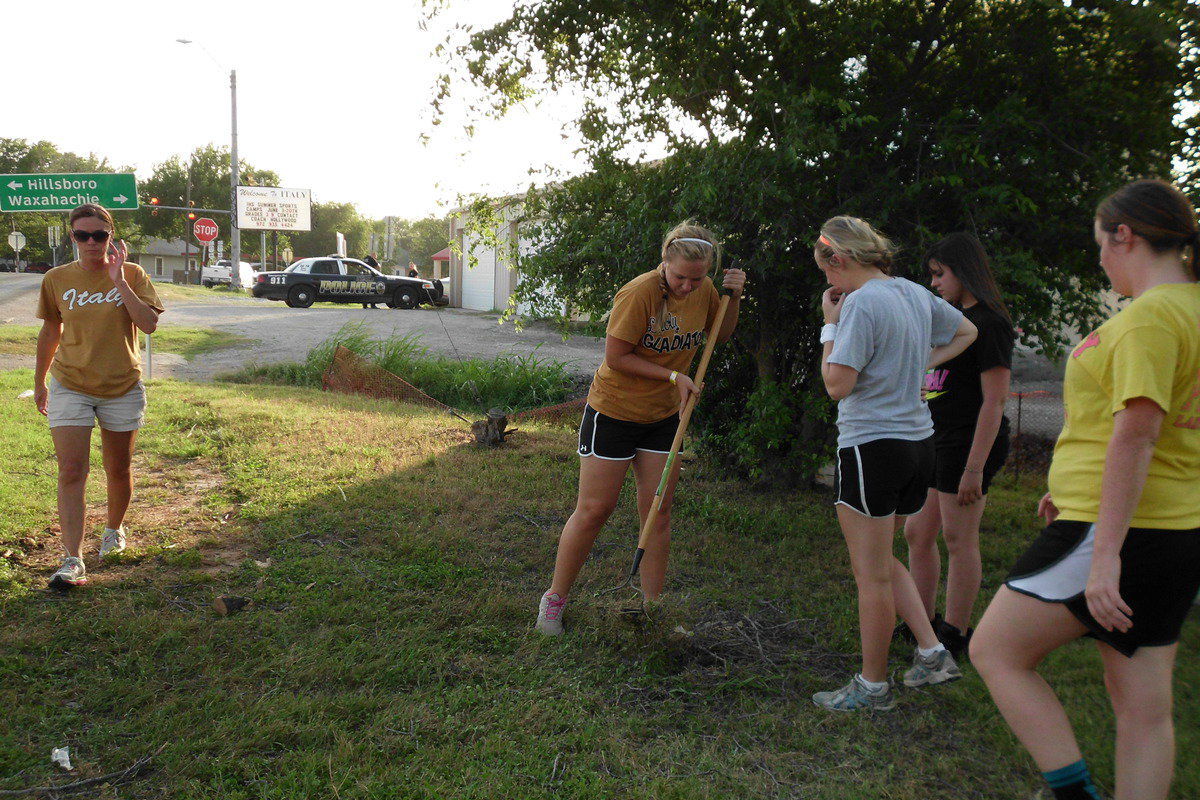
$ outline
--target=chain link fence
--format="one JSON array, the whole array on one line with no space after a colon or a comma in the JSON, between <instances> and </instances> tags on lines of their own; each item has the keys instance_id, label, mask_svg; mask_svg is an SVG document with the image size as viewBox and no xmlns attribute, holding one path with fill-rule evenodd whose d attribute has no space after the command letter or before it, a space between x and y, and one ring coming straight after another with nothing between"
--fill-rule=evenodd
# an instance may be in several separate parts
<instances>
[{"instance_id":1,"label":"chain link fence","mask_svg":"<svg viewBox=\"0 0 1200 800\"><path fill-rule=\"evenodd\" d=\"M1063 398L1061 392L1039 389L1024 389L1015 385L1007 401L1005 412L1010 424L1010 453L1005 469L1021 472L1048 473L1054 445L1063 425L1064 417Z\"/></svg>"}]
</instances>

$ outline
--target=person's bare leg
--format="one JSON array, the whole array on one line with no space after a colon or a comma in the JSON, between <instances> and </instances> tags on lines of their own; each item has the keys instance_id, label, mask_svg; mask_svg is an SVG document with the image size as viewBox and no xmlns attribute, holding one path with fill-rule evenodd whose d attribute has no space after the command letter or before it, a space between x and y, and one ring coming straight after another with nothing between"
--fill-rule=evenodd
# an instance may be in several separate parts
<instances>
[{"instance_id":1,"label":"person's bare leg","mask_svg":"<svg viewBox=\"0 0 1200 800\"><path fill-rule=\"evenodd\" d=\"M903 529L908 548L908 569L926 611L926 619L932 619L935 613L937 592L940 579L941 560L937 542L937 535L942 523L937 490L930 488L921 511L907 517Z\"/></svg>"},{"instance_id":2,"label":"person's bare leg","mask_svg":"<svg viewBox=\"0 0 1200 800\"><path fill-rule=\"evenodd\" d=\"M1105 679L1116 718L1116 800L1163 800L1167 798L1174 771L1175 743L1173 720L1172 674L1178 645L1139 648L1132 657L1126 657L1107 645L1098 643L1105 670Z\"/></svg>"},{"instance_id":3,"label":"person's bare leg","mask_svg":"<svg viewBox=\"0 0 1200 800\"><path fill-rule=\"evenodd\" d=\"M101 440L102 460L107 480L107 527L115 530L121 527L131 499L133 483L131 466L137 431L119 432L101 429Z\"/></svg>"},{"instance_id":4,"label":"person's bare leg","mask_svg":"<svg viewBox=\"0 0 1200 800\"><path fill-rule=\"evenodd\" d=\"M658 600L664 588L670 545L671 505L681 469L681 460L676 456L668 482L664 490L661 506L640 567L641 583L647 600ZM666 464L667 454L637 451L634 461L634 470L637 487L639 518L643 527L649 513Z\"/></svg>"},{"instance_id":5,"label":"person's bare leg","mask_svg":"<svg viewBox=\"0 0 1200 800\"><path fill-rule=\"evenodd\" d=\"M926 608L910 574L902 563L893 556L891 559L892 573L891 585L895 612L907 623L917 642L918 646L927 649L935 647L939 642L934 631ZM894 624L894 615L889 624Z\"/></svg>"},{"instance_id":6,"label":"person's bare leg","mask_svg":"<svg viewBox=\"0 0 1200 800\"><path fill-rule=\"evenodd\" d=\"M560 537L553 580L550 590L563 598L567 597L588 555L600 530L615 508L630 461L618 461L602 459L596 456L580 458L579 493L575 510L567 522Z\"/></svg>"},{"instance_id":7,"label":"person's bare leg","mask_svg":"<svg viewBox=\"0 0 1200 800\"><path fill-rule=\"evenodd\" d=\"M965 635L970 624L974 606L981 586L982 572L979 542L979 530L986 503L986 496L967 506L958 505L957 495L939 492L939 503L941 507L942 531L947 547L946 605L945 620Z\"/></svg>"},{"instance_id":8,"label":"person's bare leg","mask_svg":"<svg viewBox=\"0 0 1200 800\"><path fill-rule=\"evenodd\" d=\"M86 480L89 472L90 445L92 428L81 426L58 426L50 429L54 444L58 468L58 509L62 544L67 555L82 558L82 544L84 533Z\"/></svg>"},{"instance_id":9,"label":"person's bare leg","mask_svg":"<svg viewBox=\"0 0 1200 800\"><path fill-rule=\"evenodd\" d=\"M1086 629L1063 604L1040 601L1002 586L983 615L970 644L971 662L985 682L994 702L1010 727L1044 774L1080 761L1082 755L1065 711L1050 686L1035 670L1050 652L1084 634Z\"/></svg>"},{"instance_id":10,"label":"person's bare leg","mask_svg":"<svg viewBox=\"0 0 1200 800\"><path fill-rule=\"evenodd\" d=\"M857 587L860 633L863 660L861 674L865 680L877 683L887 681L887 658L895 615L892 582L893 567L892 538L895 526L894 517L874 518L861 514L842 503L835 507L848 550Z\"/></svg>"}]
</instances>

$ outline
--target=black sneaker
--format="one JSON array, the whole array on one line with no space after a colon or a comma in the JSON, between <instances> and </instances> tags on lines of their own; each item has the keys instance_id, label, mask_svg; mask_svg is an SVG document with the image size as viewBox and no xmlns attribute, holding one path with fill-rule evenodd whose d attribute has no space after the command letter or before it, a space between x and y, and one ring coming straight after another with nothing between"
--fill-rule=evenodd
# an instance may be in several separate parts
<instances>
[{"instance_id":1,"label":"black sneaker","mask_svg":"<svg viewBox=\"0 0 1200 800\"><path fill-rule=\"evenodd\" d=\"M969 654L969 643L974 631L973 627L968 629L965 635L957 627L939 618L934 627L935 633L942 644L949 650L956 660L962 660Z\"/></svg>"},{"instance_id":2,"label":"black sneaker","mask_svg":"<svg viewBox=\"0 0 1200 800\"><path fill-rule=\"evenodd\" d=\"M916 645L917 641L915 636L906 622L902 620L893 630L892 639L897 640L901 639L908 642L909 644ZM935 633L940 641L939 626L945 625L944 621L940 613L937 613L931 621Z\"/></svg>"}]
</instances>

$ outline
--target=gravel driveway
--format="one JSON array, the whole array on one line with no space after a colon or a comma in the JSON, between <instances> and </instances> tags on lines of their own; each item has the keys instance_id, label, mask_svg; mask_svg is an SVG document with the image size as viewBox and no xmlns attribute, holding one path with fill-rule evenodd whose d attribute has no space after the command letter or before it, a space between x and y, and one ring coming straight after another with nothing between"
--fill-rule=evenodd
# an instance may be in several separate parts
<instances>
[{"instance_id":1,"label":"gravel driveway","mask_svg":"<svg viewBox=\"0 0 1200 800\"><path fill-rule=\"evenodd\" d=\"M362 309L359 305L290 309L280 302L215 295L211 301L176 300L166 301L167 310L160 319L163 327L173 325L217 329L255 340L254 345L224 349L195 357L190 363L176 354L154 354L151 376L193 380L211 380L215 375L234 371L248 364L303 360L308 351L349 322L362 321L377 337L416 335L431 353L452 358L490 358L507 353L563 361L574 375L591 375L603 356L604 340L575 334L566 343L549 325L535 323L518 332L510 321L499 326L496 315L448 308L429 310ZM0 323L30 325L41 324L34 316L41 275L0 273ZM0 369L34 365L32 356L0 356Z\"/></svg>"}]
</instances>

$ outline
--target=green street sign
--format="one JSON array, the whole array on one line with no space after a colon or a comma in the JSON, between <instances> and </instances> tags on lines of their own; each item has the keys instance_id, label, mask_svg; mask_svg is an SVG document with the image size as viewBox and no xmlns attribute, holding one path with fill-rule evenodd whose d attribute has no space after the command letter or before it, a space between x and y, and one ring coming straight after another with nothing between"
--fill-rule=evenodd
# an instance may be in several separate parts
<instances>
[{"instance_id":1,"label":"green street sign","mask_svg":"<svg viewBox=\"0 0 1200 800\"><path fill-rule=\"evenodd\" d=\"M93 203L108 209L135 209L139 206L135 174L98 173L94 174L14 174L0 176L0 211L9 212L32 211L69 211L84 203Z\"/></svg>"}]
</instances>

